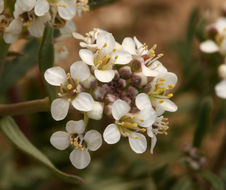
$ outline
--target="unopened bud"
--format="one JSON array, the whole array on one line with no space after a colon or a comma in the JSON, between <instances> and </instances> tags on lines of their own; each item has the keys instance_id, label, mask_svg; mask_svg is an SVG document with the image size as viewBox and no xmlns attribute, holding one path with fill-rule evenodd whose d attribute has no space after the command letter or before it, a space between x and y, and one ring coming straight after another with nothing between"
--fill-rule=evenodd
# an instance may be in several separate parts
<instances>
[{"instance_id":1,"label":"unopened bud","mask_svg":"<svg viewBox=\"0 0 226 190\"><path fill-rule=\"evenodd\" d=\"M131 86L129 86L127 90L127 95L131 97L131 98L135 97L138 93L138 91L135 87Z\"/></svg>"},{"instance_id":2,"label":"unopened bud","mask_svg":"<svg viewBox=\"0 0 226 190\"><path fill-rule=\"evenodd\" d=\"M131 77L132 72L130 67L129 66L125 66L121 68L120 67L119 73L122 78L127 79Z\"/></svg>"},{"instance_id":3,"label":"unopened bud","mask_svg":"<svg viewBox=\"0 0 226 190\"><path fill-rule=\"evenodd\" d=\"M104 86L98 87L94 90L94 98L98 100L103 100L105 95L107 91L107 90L106 86L102 85Z\"/></svg>"},{"instance_id":4,"label":"unopened bud","mask_svg":"<svg viewBox=\"0 0 226 190\"><path fill-rule=\"evenodd\" d=\"M141 62L138 60L134 60L132 63L132 70L135 71L139 71L141 68Z\"/></svg>"},{"instance_id":5,"label":"unopened bud","mask_svg":"<svg viewBox=\"0 0 226 190\"><path fill-rule=\"evenodd\" d=\"M88 78L87 80L86 78L86 80L82 82L83 86L87 89L95 88L97 86L97 82L96 78L92 75L91 74Z\"/></svg>"},{"instance_id":6,"label":"unopened bud","mask_svg":"<svg viewBox=\"0 0 226 190\"><path fill-rule=\"evenodd\" d=\"M104 107L104 112L107 116L111 116L112 114L112 103L109 104Z\"/></svg>"},{"instance_id":7,"label":"unopened bud","mask_svg":"<svg viewBox=\"0 0 226 190\"><path fill-rule=\"evenodd\" d=\"M142 74L144 73L139 72L141 73L133 73L131 82L132 82L133 85L137 87L141 87L145 85L146 83L147 85L147 77Z\"/></svg>"},{"instance_id":8,"label":"unopened bud","mask_svg":"<svg viewBox=\"0 0 226 190\"><path fill-rule=\"evenodd\" d=\"M115 95L108 93L105 98L105 99L108 103L112 103L116 101L117 99L117 97Z\"/></svg>"}]
</instances>

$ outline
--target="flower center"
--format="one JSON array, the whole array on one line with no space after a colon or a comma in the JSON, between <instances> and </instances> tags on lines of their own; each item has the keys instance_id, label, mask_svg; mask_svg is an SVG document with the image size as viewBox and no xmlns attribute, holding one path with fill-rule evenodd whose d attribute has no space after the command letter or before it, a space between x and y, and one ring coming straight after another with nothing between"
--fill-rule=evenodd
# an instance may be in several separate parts
<instances>
[{"instance_id":1,"label":"flower center","mask_svg":"<svg viewBox=\"0 0 226 190\"><path fill-rule=\"evenodd\" d=\"M88 147L87 146L87 145L83 139L83 136L76 134L74 134L70 136L70 144L71 144L73 148L83 150Z\"/></svg>"},{"instance_id":2,"label":"flower center","mask_svg":"<svg viewBox=\"0 0 226 190\"><path fill-rule=\"evenodd\" d=\"M59 97L63 97L68 99L68 101L71 101L72 97L73 98L79 93L80 89L79 89L80 87L78 78L73 79L70 74L71 73L67 73L67 82L63 84L62 82L60 88L58 95Z\"/></svg>"},{"instance_id":3,"label":"flower center","mask_svg":"<svg viewBox=\"0 0 226 190\"><path fill-rule=\"evenodd\" d=\"M147 130L144 128L140 128L136 120L135 116L131 115L126 115L121 118L120 119L117 123L117 126L122 135L126 136L131 137L131 133L133 132L137 132L142 131L140 132L144 132ZM141 122L144 120L140 120Z\"/></svg>"},{"instance_id":4,"label":"flower center","mask_svg":"<svg viewBox=\"0 0 226 190\"><path fill-rule=\"evenodd\" d=\"M28 26L30 26L32 23L37 17L34 12L35 11L28 11L30 12L25 12L20 15L20 18L23 23Z\"/></svg>"},{"instance_id":5,"label":"flower center","mask_svg":"<svg viewBox=\"0 0 226 190\"><path fill-rule=\"evenodd\" d=\"M167 118L161 117L163 118L159 118L159 120L158 120L154 123L153 128L154 132L160 134L168 135L168 132L167 131L169 127L168 124L169 126L168 118Z\"/></svg>"}]
</instances>

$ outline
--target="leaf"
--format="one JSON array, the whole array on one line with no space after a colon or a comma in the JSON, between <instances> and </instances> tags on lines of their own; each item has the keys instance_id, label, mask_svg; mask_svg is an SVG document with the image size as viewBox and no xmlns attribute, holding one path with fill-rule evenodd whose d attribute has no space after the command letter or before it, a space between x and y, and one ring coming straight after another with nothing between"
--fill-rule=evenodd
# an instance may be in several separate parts
<instances>
[{"instance_id":1,"label":"leaf","mask_svg":"<svg viewBox=\"0 0 226 190\"><path fill-rule=\"evenodd\" d=\"M4 118L0 120L0 126L5 135L20 149L37 160L43 164L48 168L54 173L61 178L66 181L73 183L82 182L83 180L79 176L67 174L57 169L48 158L33 145L30 142L24 135L20 130L14 120L10 117L4 117Z\"/></svg>"},{"instance_id":2,"label":"leaf","mask_svg":"<svg viewBox=\"0 0 226 190\"><path fill-rule=\"evenodd\" d=\"M201 106L199 116L199 120L197 126L195 130L193 141L193 146L199 148L202 142L202 141L206 134L210 118L210 114L212 105L212 99L210 97L206 97L201 103Z\"/></svg>"},{"instance_id":3,"label":"leaf","mask_svg":"<svg viewBox=\"0 0 226 190\"><path fill-rule=\"evenodd\" d=\"M37 63L37 55L39 46L38 42L34 39L29 42L28 43L22 51L22 54L24 54L24 56L21 56L14 59L10 62L6 63L2 73L0 76L0 94L5 92L19 79L25 75L25 73Z\"/></svg>"},{"instance_id":4,"label":"leaf","mask_svg":"<svg viewBox=\"0 0 226 190\"><path fill-rule=\"evenodd\" d=\"M52 100L56 98L56 88L50 85L46 82L44 78L44 74L46 70L54 65L54 53L53 36L53 32L54 32L53 28L49 25L47 25L45 29L39 52L39 67L43 81L50 98L50 100Z\"/></svg>"},{"instance_id":5,"label":"leaf","mask_svg":"<svg viewBox=\"0 0 226 190\"><path fill-rule=\"evenodd\" d=\"M225 189L223 181L222 181L217 177L219 176L217 176L213 173L209 171L203 171L200 173L201 177L202 177L210 183L215 190L223 190Z\"/></svg>"},{"instance_id":6,"label":"leaf","mask_svg":"<svg viewBox=\"0 0 226 190\"><path fill-rule=\"evenodd\" d=\"M188 176L183 176L185 177L180 178L172 189L173 190L193 190L193 186L192 182Z\"/></svg>"},{"instance_id":7,"label":"leaf","mask_svg":"<svg viewBox=\"0 0 226 190\"><path fill-rule=\"evenodd\" d=\"M9 45L10 44L6 44L3 38L3 36L1 33L0 38L0 53L1 51L0 56L0 66L3 64L4 60L4 59L6 56L8 51Z\"/></svg>"}]
</instances>

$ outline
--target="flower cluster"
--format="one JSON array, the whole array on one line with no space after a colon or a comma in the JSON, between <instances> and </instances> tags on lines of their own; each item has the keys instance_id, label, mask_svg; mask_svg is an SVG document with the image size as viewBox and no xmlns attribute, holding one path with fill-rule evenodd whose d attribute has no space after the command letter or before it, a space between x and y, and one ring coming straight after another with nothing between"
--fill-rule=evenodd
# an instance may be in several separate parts
<instances>
[{"instance_id":1,"label":"flower cluster","mask_svg":"<svg viewBox=\"0 0 226 190\"><path fill-rule=\"evenodd\" d=\"M27 30L30 35L37 38L42 37L43 33L46 23L48 23L56 29L59 29L62 35L69 34L75 31L75 26L73 20L76 14L81 15L82 11L89 11L88 0L28 0L16 0L13 13L13 16L8 16L11 15L7 13L7 9L4 10L4 0L0 0L0 29L3 33L3 37L6 43L13 43L19 38L27 35Z\"/></svg>"},{"instance_id":2,"label":"flower cluster","mask_svg":"<svg viewBox=\"0 0 226 190\"><path fill-rule=\"evenodd\" d=\"M49 84L59 87L58 98L52 101L51 106L51 113L53 118L58 121L63 119L67 116L69 109L74 109L85 115L88 119L100 120L105 116L114 120L103 129L103 138L106 143L111 144L115 144L123 137L128 138L129 144L132 150L136 153L140 154L145 152L147 148L147 141L146 137L150 137L152 140L150 151L152 154L156 143L158 134L167 134L168 124L168 120L164 115L165 111L176 112L177 106L169 99L174 95L170 92L175 86L177 82L177 76L173 73L168 71L159 60L164 54L156 54L156 45L150 48L145 44L141 43L136 37L132 38L126 37L121 44L116 42L112 34L100 29L95 29L84 36L78 33L72 33L75 38L81 40L80 45L82 48L79 52L81 60L74 63L70 66L70 70L67 74L62 67L55 66L46 70L44 77ZM81 169L86 167L90 161L90 157L88 150L94 151L98 149L102 143L102 138L99 132L92 130L85 131L89 128L88 123L81 120L77 121L69 121L66 126L66 132L57 132L53 134L50 140L54 147L61 150L66 149L71 143L73 150L70 156L70 160L75 167Z\"/></svg>"},{"instance_id":3,"label":"flower cluster","mask_svg":"<svg viewBox=\"0 0 226 190\"><path fill-rule=\"evenodd\" d=\"M222 79L222 81L215 86L216 95L222 98L226 99L226 18L224 17L220 17L215 23L209 26L209 32L211 35L212 39L209 39L201 43L200 46L201 51L205 52L206 53L214 53L219 52L224 58L225 59L223 64L219 66L218 71L219 71L219 75Z\"/></svg>"}]
</instances>

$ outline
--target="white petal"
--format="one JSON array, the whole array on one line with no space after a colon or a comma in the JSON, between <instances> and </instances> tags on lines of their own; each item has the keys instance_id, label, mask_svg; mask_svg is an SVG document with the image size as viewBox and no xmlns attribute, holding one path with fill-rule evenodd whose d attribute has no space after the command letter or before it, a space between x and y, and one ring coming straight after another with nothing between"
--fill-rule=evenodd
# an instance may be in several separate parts
<instances>
[{"instance_id":1,"label":"white petal","mask_svg":"<svg viewBox=\"0 0 226 190\"><path fill-rule=\"evenodd\" d=\"M136 119L137 119L137 123L142 127L148 127L152 126L152 125L155 121L157 115L155 111L152 107L150 108L151 107L147 108L146 108L140 111Z\"/></svg>"},{"instance_id":2,"label":"white petal","mask_svg":"<svg viewBox=\"0 0 226 190\"><path fill-rule=\"evenodd\" d=\"M220 52L224 55L226 55L226 39L224 38L220 45Z\"/></svg>"},{"instance_id":3,"label":"white petal","mask_svg":"<svg viewBox=\"0 0 226 190\"><path fill-rule=\"evenodd\" d=\"M79 94L78 94L74 100L73 99L72 104L75 108L76 109L80 111L84 111L85 112L90 111L92 110L94 105L94 101L91 95L87 93L83 92Z\"/></svg>"},{"instance_id":4,"label":"white petal","mask_svg":"<svg viewBox=\"0 0 226 190\"><path fill-rule=\"evenodd\" d=\"M134 41L137 47L137 49L138 49L144 45L135 37L134 36Z\"/></svg>"},{"instance_id":5,"label":"white petal","mask_svg":"<svg viewBox=\"0 0 226 190\"><path fill-rule=\"evenodd\" d=\"M175 103L168 99L159 99L159 103L157 107L161 109L166 111L173 112L177 111L177 105Z\"/></svg>"},{"instance_id":6,"label":"white petal","mask_svg":"<svg viewBox=\"0 0 226 190\"><path fill-rule=\"evenodd\" d=\"M69 104L70 105L68 101L64 99L60 98L58 98L54 100L51 104L51 112L52 116L56 121L63 120L66 116L68 112L69 108Z\"/></svg>"},{"instance_id":7,"label":"white petal","mask_svg":"<svg viewBox=\"0 0 226 190\"><path fill-rule=\"evenodd\" d=\"M129 104L124 101L120 99L119 99L113 103L112 108L112 116L113 116L115 120L119 120L119 119L130 111L130 107Z\"/></svg>"},{"instance_id":8,"label":"white petal","mask_svg":"<svg viewBox=\"0 0 226 190\"><path fill-rule=\"evenodd\" d=\"M25 12L31 11L34 7L36 3L36 0L28 0L30 1L24 0L18 0L15 2L17 2L19 7Z\"/></svg>"},{"instance_id":9,"label":"white petal","mask_svg":"<svg viewBox=\"0 0 226 190\"><path fill-rule=\"evenodd\" d=\"M37 19L33 21L33 22L28 28L29 31L31 35L37 38L42 37L44 30L45 26L43 20L39 18L37 18Z\"/></svg>"},{"instance_id":10,"label":"white petal","mask_svg":"<svg viewBox=\"0 0 226 190\"><path fill-rule=\"evenodd\" d=\"M53 67L48 69L47 69L44 74L44 77L46 81L50 84L54 86L60 86L61 83L65 83L67 79L65 71L60 67Z\"/></svg>"},{"instance_id":11,"label":"white petal","mask_svg":"<svg viewBox=\"0 0 226 190\"><path fill-rule=\"evenodd\" d=\"M112 34L107 32L103 32L98 35L96 45L97 43L98 49L99 47L104 54L110 53L114 48L115 46L115 40Z\"/></svg>"},{"instance_id":12,"label":"white petal","mask_svg":"<svg viewBox=\"0 0 226 190\"><path fill-rule=\"evenodd\" d=\"M56 148L60 150L65 150L70 144L70 135L67 133L62 131L58 131L58 132L53 133L50 139L51 144Z\"/></svg>"},{"instance_id":13,"label":"white petal","mask_svg":"<svg viewBox=\"0 0 226 190\"><path fill-rule=\"evenodd\" d=\"M60 28L60 31L62 35L72 35L72 34L76 29L76 28L75 24L73 20L68 20L70 21L67 21L63 28Z\"/></svg>"},{"instance_id":14,"label":"white petal","mask_svg":"<svg viewBox=\"0 0 226 190\"><path fill-rule=\"evenodd\" d=\"M78 169L83 169L88 166L91 160L90 154L89 153L87 149L82 150L78 149L74 149L71 153L69 159L70 157L70 160L73 166Z\"/></svg>"},{"instance_id":15,"label":"white petal","mask_svg":"<svg viewBox=\"0 0 226 190\"><path fill-rule=\"evenodd\" d=\"M73 0L61 0L58 2L59 6L57 6L58 12L61 18L65 19L66 20L70 20L75 16L76 12L76 6Z\"/></svg>"},{"instance_id":16,"label":"white petal","mask_svg":"<svg viewBox=\"0 0 226 190\"><path fill-rule=\"evenodd\" d=\"M150 99L148 95L144 93L141 93L137 95L136 98L135 102L138 109L141 110L148 107L152 107L152 105Z\"/></svg>"},{"instance_id":17,"label":"white petal","mask_svg":"<svg viewBox=\"0 0 226 190\"><path fill-rule=\"evenodd\" d=\"M149 67L145 66L145 64L141 64L142 68L142 73L146 76L154 77L158 75L160 73L158 71L150 69Z\"/></svg>"},{"instance_id":18,"label":"white petal","mask_svg":"<svg viewBox=\"0 0 226 190\"><path fill-rule=\"evenodd\" d=\"M71 134L80 134L84 133L85 129L85 124L83 120L75 121L71 120L67 122L66 127L66 131Z\"/></svg>"},{"instance_id":19,"label":"white petal","mask_svg":"<svg viewBox=\"0 0 226 190\"><path fill-rule=\"evenodd\" d=\"M222 81L215 86L215 90L217 95L218 96L222 98L226 99L226 80L224 80Z\"/></svg>"},{"instance_id":20,"label":"white petal","mask_svg":"<svg viewBox=\"0 0 226 190\"><path fill-rule=\"evenodd\" d=\"M114 60L115 60L115 64L117 64L124 65L129 63L132 59L132 58L131 54L128 53L122 50L118 50L112 54L113 61Z\"/></svg>"},{"instance_id":21,"label":"white petal","mask_svg":"<svg viewBox=\"0 0 226 190\"><path fill-rule=\"evenodd\" d=\"M139 133L135 133L135 132L131 134L131 137L129 137L129 143L131 148L135 153L140 154L145 152L147 148L147 142L145 136Z\"/></svg>"},{"instance_id":22,"label":"white petal","mask_svg":"<svg viewBox=\"0 0 226 190\"><path fill-rule=\"evenodd\" d=\"M34 13L38 16L42 16L48 12L49 10L49 2L48 4L47 0L37 0L34 11L36 12Z\"/></svg>"},{"instance_id":23,"label":"white petal","mask_svg":"<svg viewBox=\"0 0 226 190\"><path fill-rule=\"evenodd\" d=\"M158 71L160 73L166 73L167 72L167 68L164 66L163 65L160 61L157 60L153 62L148 68L152 70Z\"/></svg>"},{"instance_id":24,"label":"white petal","mask_svg":"<svg viewBox=\"0 0 226 190\"><path fill-rule=\"evenodd\" d=\"M88 79L88 78L90 75L90 71L88 65L81 61L76 61L78 62L73 63L70 68L70 72L73 79L78 78L81 82L87 79Z\"/></svg>"},{"instance_id":25,"label":"white petal","mask_svg":"<svg viewBox=\"0 0 226 190\"><path fill-rule=\"evenodd\" d=\"M94 72L95 76L99 81L107 83L112 81L115 75L115 72L112 70L97 70L97 68Z\"/></svg>"},{"instance_id":26,"label":"white petal","mask_svg":"<svg viewBox=\"0 0 226 190\"><path fill-rule=\"evenodd\" d=\"M153 130L152 132L152 127L153 126L147 128L147 135L152 138L154 135Z\"/></svg>"},{"instance_id":27,"label":"white petal","mask_svg":"<svg viewBox=\"0 0 226 190\"><path fill-rule=\"evenodd\" d=\"M79 52L79 55L83 62L84 62L89 65L93 66L94 64L94 57L93 53L89 50L85 49L81 49Z\"/></svg>"},{"instance_id":28,"label":"white petal","mask_svg":"<svg viewBox=\"0 0 226 190\"><path fill-rule=\"evenodd\" d=\"M217 21L215 25L215 26L217 29L219 33L221 33L225 30L226 26L226 18L224 17L220 17Z\"/></svg>"},{"instance_id":29,"label":"white petal","mask_svg":"<svg viewBox=\"0 0 226 190\"><path fill-rule=\"evenodd\" d=\"M102 144L102 137L100 133L98 131L94 130L91 130L87 131L87 132L84 137L84 139L87 144L87 148L92 151L97 151L95 150L99 149Z\"/></svg>"},{"instance_id":30,"label":"white petal","mask_svg":"<svg viewBox=\"0 0 226 190\"><path fill-rule=\"evenodd\" d=\"M111 124L107 126L104 131L103 136L105 142L109 144L114 144L118 142L120 140L121 136L120 132L115 124Z\"/></svg>"},{"instance_id":31,"label":"white petal","mask_svg":"<svg viewBox=\"0 0 226 190\"><path fill-rule=\"evenodd\" d=\"M157 142L157 138L155 134L154 133L152 138L151 136L151 144L150 153L153 154L153 151L155 147Z\"/></svg>"},{"instance_id":32,"label":"white petal","mask_svg":"<svg viewBox=\"0 0 226 190\"><path fill-rule=\"evenodd\" d=\"M103 107L102 103L98 102L95 102L92 110L88 112L87 111L87 116L92 119L97 120L98 120L102 119L103 113Z\"/></svg>"},{"instance_id":33,"label":"white petal","mask_svg":"<svg viewBox=\"0 0 226 190\"><path fill-rule=\"evenodd\" d=\"M7 43L11 43L15 42L18 38L20 33L22 30L22 21L21 23L20 19L16 19L12 20L12 21L5 30L5 31L3 35L4 41Z\"/></svg>"},{"instance_id":34,"label":"white petal","mask_svg":"<svg viewBox=\"0 0 226 190\"><path fill-rule=\"evenodd\" d=\"M130 54L135 55L136 54L136 50L135 43L133 39L129 37L127 37L123 40L122 45L123 49L129 52Z\"/></svg>"},{"instance_id":35,"label":"white petal","mask_svg":"<svg viewBox=\"0 0 226 190\"><path fill-rule=\"evenodd\" d=\"M167 89L172 89L170 88L169 87L169 85L173 87L172 88L176 85L178 79L176 74L170 72L164 73L158 75L151 83L154 88L155 88L155 86L157 82L162 82L158 80L164 79L165 80L161 83L165 83L163 85L159 85L164 88L165 87Z\"/></svg>"},{"instance_id":36,"label":"white petal","mask_svg":"<svg viewBox=\"0 0 226 190\"><path fill-rule=\"evenodd\" d=\"M219 49L219 48L215 42L211 40L209 40L202 42L200 45L200 50L206 53L214 53L220 50Z\"/></svg>"},{"instance_id":37,"label":"white petal","mask_svg":"<svg viewBox=\"0 0 226 190\"><path fill-rule=\"evenodd\" d=\"M73 32L72 35L75 39L77 39L85 41L86 38L82 35L76 32Z\"/></svg>"}]
</instances>

